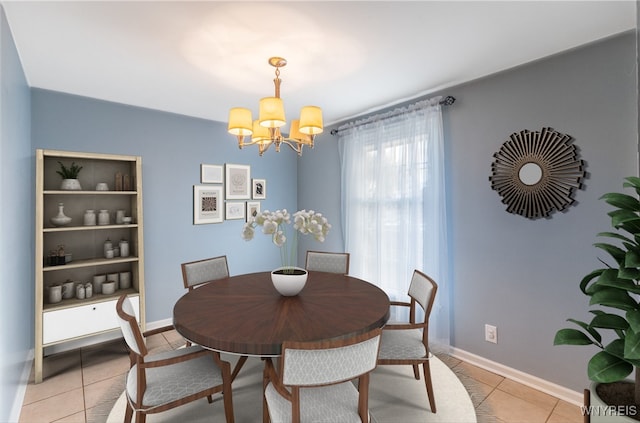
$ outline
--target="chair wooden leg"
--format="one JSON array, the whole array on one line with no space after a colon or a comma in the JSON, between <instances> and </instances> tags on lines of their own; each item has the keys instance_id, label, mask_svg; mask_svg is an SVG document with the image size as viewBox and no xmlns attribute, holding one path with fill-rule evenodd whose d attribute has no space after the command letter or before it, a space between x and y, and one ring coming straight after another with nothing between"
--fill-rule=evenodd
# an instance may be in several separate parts
<instances>
[{"instance_id":1,"label":"chair wooden leg","mask_svg":"<svg viewBox=\"0 0 640 423\"><path fill-rule=\"evenodd\" d=\"M419 380L420 378L419 368L417 364L416 366L415 364L411 367L413 367L414 376L416 380Z\"/></svg>"},{"instance_id":2,"label":"chair wooden leg","mask_svg":"<svg viewBox=\"0 0 640 423\"><path fill-rule=\"evenodd\" d=\"M434 395L429 361L427 361L423 364L423 368L426 388L430 406L432 413L436 413L436 407Z\"/></svg>"},{"instance_id":3,"label":"chair wooden leg","mask_svg":"<svg viewBox=\"0 0 640 423\"><path fill-rule=\"evenodd\" d=\"M146 414L142 413L144 412L137 411L136 413L136 417L135 422L138 423L145 423L146 419Z\"/></svg>"},{"instance_id":4,"label":"chair wooden leg","mask_svg":"<svg viewBox=\"0 0 640 423\"><path fill-rule=\"evenodd\" d=\"M235 366L231 375L231 382L233 382L241 369L245 363L248 357L246 356L241 356Z\"/></svg>"},{"instance_id":5,"label":"chair wooden leg","mask_svg":"<svg viewBox=\"0 0 640 423\"><path fill-rule=\"evenodd\" d=\"M131 423L131 422L133 415L133 409L130 404L127 398L127 404L125 414L124 423Z\"/></svg>"},{"instance_id":6,"label":"chair wooden leg","mask_svg":"<svg viewBox=\"0 0 640 423\"><path fill-rule=\"evenodd\" d=\"M212 395L208 395L207 398L209 404L211 404L213 401Z\"/></svg>"},{"instance_id":7,"label":"chair wooden leg","mask_svg":"<svg viewBox=\"0 0 640 423\"><path fill-rule=\"evenodd\" d=\"M234 423L234 413L232 397L232 392L231 381L229 375L229 366L227 363L226 370L226 375L227 377L223 379L223 389L222 394L226 420L227 423Z\"/></svg>"}]
</instances>

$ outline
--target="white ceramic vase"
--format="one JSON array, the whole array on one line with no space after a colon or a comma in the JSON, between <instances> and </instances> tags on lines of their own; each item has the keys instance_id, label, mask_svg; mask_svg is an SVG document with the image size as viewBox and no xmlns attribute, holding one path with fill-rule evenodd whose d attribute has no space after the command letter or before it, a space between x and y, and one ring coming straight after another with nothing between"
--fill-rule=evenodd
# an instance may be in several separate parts
<instances>
[{"instance_id":1,"label":"white ceramic vase","mask_svg":"<svg viewBox=\"0 0 640 423\"><path fill-rule=\"evenodd\" d=\"M272 282L276 290L283 296L295 296L303 289L306 283L308 275L307 271L304 269L296 267L290 268L282 268L282 267L272 271L271 276ZM287 273L283 273L284 269L293 269L294 273L293 274Z\"/></svg>"},{"instance_id":2,"label":"white ceramic vase","mask_svg":"<svg viewBox=\"0 0 640 423\"><path fill-rule=\"evenodd\" d=\"M81 185L78 179L63 179L61 183L61 190L82 190Z\"/></svg>"},{"instance_id":3,"label":"white ceramic vase","mask_svg":"<svg viewBox=\"0 0 640 423\"><path fill-rule=\"evenodd\" d=\"M58 207L58 214L50 219L52 224L56 226L63 226L67 225L71 222L72 218L65 215L64 212L64 204L59 202Z\"/></svg>"}]
</instances>

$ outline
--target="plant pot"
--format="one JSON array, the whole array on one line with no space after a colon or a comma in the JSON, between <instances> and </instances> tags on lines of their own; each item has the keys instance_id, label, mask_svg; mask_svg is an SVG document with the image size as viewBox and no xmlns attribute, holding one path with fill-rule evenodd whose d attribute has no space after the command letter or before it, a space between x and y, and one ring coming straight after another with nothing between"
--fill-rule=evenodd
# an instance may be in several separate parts
<instances>
[{"instance_id":1,"label":"plant pot","mask_svg":"<svg viewBox=\"0 0 640 423\"><path fill-rule=\"evenodd\" d=\"M61 183L61 185L60 189L63 190L82 190L80 183L78 179L63 179Z\"/></svg>"},{"instance_id":2,"label":"plant pot","mask_svg":"<svg viewBox=\"0 0 640 423\"><path fill-rule=\"evenodd\" d=\"M607 404L600 396L597 391L600 383L592 382L590 389L590 409L588 410L590 413L590 423L638 423L638 420L628 416L629 414L636 413L640 413L636 406L630 405L615 405ZM626 383L633 385L633 382L629 381L627 382L616 382L612 384L604 384L606 385L610 385Z\"/></svg>"},{"instance_id":3,"label":"plant pot","mask_svg":"<svg viewBox=\"0 0 640 423\"><path fill-rule=\"evenodd\" d=\"M271 276L272 282L276 290L283 296L296 296L303 289L306 283L308 275L307 270L295 267L293 268L279 268L272 271ZM283 273L286 271L290 271L293 270L293 273Z\"/></svg>"}]
</instances>

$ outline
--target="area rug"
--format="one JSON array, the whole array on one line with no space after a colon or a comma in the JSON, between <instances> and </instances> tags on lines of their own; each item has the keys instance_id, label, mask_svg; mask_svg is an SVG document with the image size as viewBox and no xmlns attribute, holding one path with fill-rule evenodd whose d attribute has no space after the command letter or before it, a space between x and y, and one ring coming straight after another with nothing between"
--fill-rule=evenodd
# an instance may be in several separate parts
<instances>
[{"instance_id":1,"label":"area rug","mask_svg":"<svg viewBox=\"0 0 640 423\"><path fill-rule=\"evenodd\" d=\"M438 358L433 357L431 361L431 369L437 409L436 415L430 412L423 379L415 380L410 366L379 366L371 375L369 398L369 406L372 423L416 423L420 422L449 423L477 423L474 406L465 387L451 369ZM262 378L263 362L257 358L249 358L233 383L233 398L235 423L256 423L262 421ZM211 405L204 399L168 411L147 415L147 423L171 422L225 422L221 395L217 395ZM107 423L122 423L126 405L126 400L123 392L116 402L107 418ZM233 363L235 359L231 356L222 356Z\"/></svg>"}]
</instances>

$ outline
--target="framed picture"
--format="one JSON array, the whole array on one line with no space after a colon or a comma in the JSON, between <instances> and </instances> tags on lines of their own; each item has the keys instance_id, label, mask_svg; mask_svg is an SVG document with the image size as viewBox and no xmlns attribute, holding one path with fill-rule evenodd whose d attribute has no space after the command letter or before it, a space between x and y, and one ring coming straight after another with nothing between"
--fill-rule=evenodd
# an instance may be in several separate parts
<instances>
[{"instance_id":1,"label":"framed picture","mask_svg":"<svg viewBox=\"0 0 640 423\"><path fill-rule=\"evenodd\" d=\"M201 183L223 183L223 167L218 165L201 164Z\"/></svg>"},{"instance_id":2,"label":"framed picture","mask_svg":"<svg viewBox=\"0 0 640 423\"><path fill-rule=\"evenodd\" d=\"M250 175L250 165L226 164L225 167L226 172L225 176L226 198L227 200L234 199L250 199L250 192L251 188L250 183L251 180Z\"/></svg>"},{"instance_id":3,"label":"framed picture","mask_svg":"<svg viewBox=\"0 0 640 423\"><path fill-rule=\"evenodd\" d=\"M256 201L254 202L247 202L246 205L246 222L248 222L252 221L255 217L261 210L260 206L261 204L262 203Z\"/></svg>"},{"instance_id":4,"label":"framed picture","mask_svg":"<svg viewBox=\"0 0 640 423\"><path fill-rule=\"evenodd\" d=\"M222 186L213 186L193 185L193 199L194 203L193 207L194 219L194 224L200 224L219 223L223 222L223 197L222 199L223 191Z\"/></svg>"},{"instance_id":5,"label":"framed picture","mask_svg":"<svg viewBox=\"0 0 640 423\"><path fill-rule=\"evenodd\" d=\"M266 180L264 179L253 179L252 184L252 198L255 199L265 199L266 197Z\"/></svg>"},{"instance_id":6,"label":"framed picture","mask_svg":"<svg viewBox=\"0 0 640 423\"><path fill-rule=\"evenodd\" d=\"M227 220L240 219L245 219L245 206L244 202L226 202L226 211L225 215Z\"/></svg>"}]
</instances>

